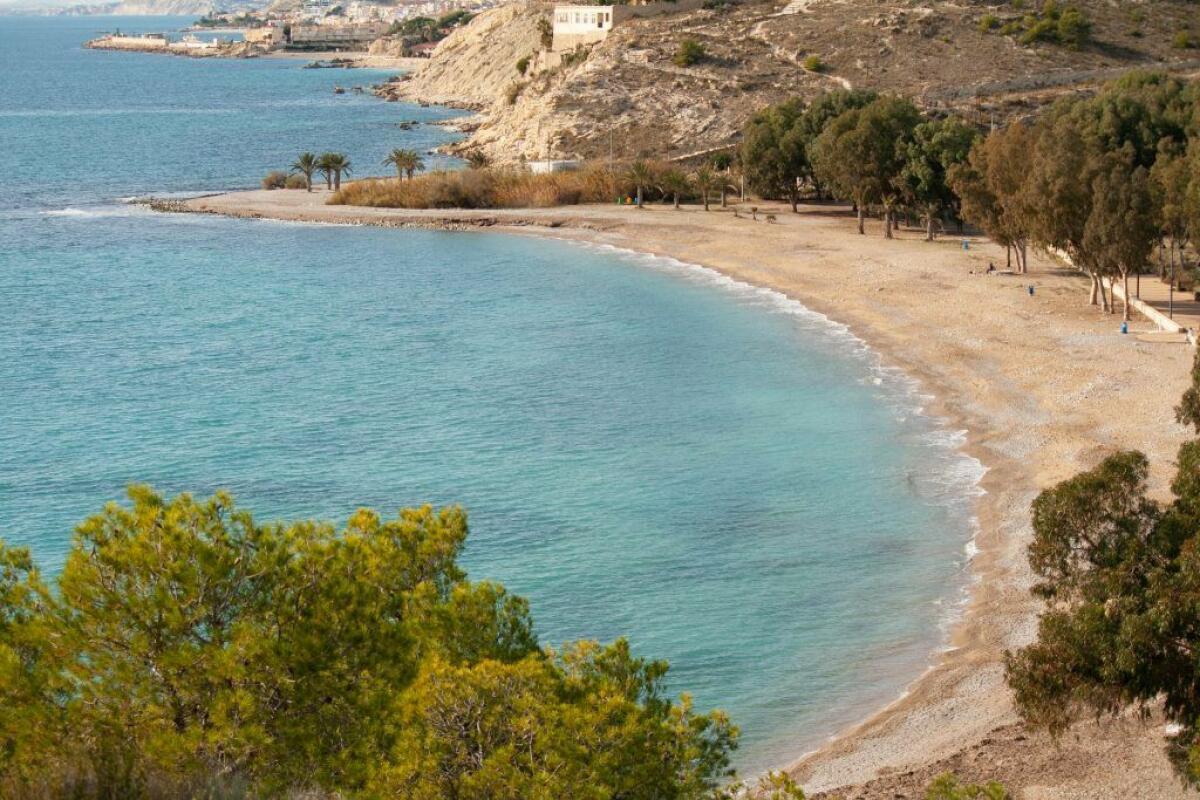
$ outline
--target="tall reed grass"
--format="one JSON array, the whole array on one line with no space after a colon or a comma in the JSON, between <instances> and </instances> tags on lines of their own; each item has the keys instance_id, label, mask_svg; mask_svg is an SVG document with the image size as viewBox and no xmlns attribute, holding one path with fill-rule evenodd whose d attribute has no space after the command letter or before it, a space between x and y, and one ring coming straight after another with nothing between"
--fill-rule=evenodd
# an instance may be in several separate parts
<instances>
[{"instance_id":1,"label":"tall reed grass","mask_svg":"<svg viewBox=\"0 0 1200 800\"><path fill-rule=\"evenodd\" d=\"M347 184L330 199L329 204L400 208L466 208L470 209L550 207L583 203L613 203L632 194L633 188L621 173L596 165L573 171L544 174L533 174L523 170L506 168L491 168L432 172L416 176L410 180L395 178L362 180Z\"/></svg>"}]
</instances>

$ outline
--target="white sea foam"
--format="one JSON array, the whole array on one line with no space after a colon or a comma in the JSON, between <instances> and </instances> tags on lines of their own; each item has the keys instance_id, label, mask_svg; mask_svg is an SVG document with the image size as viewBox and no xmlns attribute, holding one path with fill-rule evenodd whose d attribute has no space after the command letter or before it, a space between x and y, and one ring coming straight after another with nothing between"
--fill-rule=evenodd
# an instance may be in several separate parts
<instances>
[{"instance_id":1,"label":"white sea foam","mask_svg":"<svg viewBox=\"0 0 1200 800\"><path fill-rule=\"evenodd\" d=\"M123 203L118 205L103 205L81 208L75 207L47 210L40 212L43 216L83 219L102 219L107 218L140 216L153 213L141 206Z\"/></svg>"}]
</instances>

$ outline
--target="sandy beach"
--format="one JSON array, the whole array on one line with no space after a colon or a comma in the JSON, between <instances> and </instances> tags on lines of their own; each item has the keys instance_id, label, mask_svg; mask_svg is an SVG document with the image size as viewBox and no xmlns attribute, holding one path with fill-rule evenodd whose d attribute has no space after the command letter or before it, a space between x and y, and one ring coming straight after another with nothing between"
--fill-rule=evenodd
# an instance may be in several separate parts
<instances>
[{"instance_id":1,"label":"sandy beach","mask_svg":"<svg viewBox=\"0 0 1200 800\"><path fill-rule=\"evenodd\" d=\"M879 352L885 363L908 372L933 399L927 412L945 418L950 429L967 431L966 450L987 467L977 508L979 531L973 568L977 579L968 608L951 635L949 646L896 702L789 767L811 794L840 787L837 797L917 798L930 777L949 769L968 779L997 778L1022 798L1170 798L1191 796L1172 774L1162 750L1162 721L1133 719L1083 723L1057 743L1020 727L1003 680L1002 654L1034 636L1038 606L1030 599L1025 547L1031 535L1028 508L1038 491L1096 463L1114 449L1139 448L1151 458L1155 492L1164 493L1176 450L1188 433L1174 422L1172 409L1185 385L1193 351L1185 344L1148 342L1119 332L1120 320L1086 305L1086 279L1032 253L1029 276L985 274L989 261L1003 269L1005 251L980 237L947 237L928 244L919 230L903 230L893 242L884 239L877 221L860 237L846 209L817 205L793 215L786 207L761 204L755 222L744 205L736 218L732 209L594 206L504 211L411 211L325 206L325 191L251 191L200 198L182 204L190 211L299 221L465 229L481 227L610 245L702 264L742 281L777 290L842 323ZM1153 330L1151 323L1134 318L1131 333Z\"/></svg>"}]
</instances>

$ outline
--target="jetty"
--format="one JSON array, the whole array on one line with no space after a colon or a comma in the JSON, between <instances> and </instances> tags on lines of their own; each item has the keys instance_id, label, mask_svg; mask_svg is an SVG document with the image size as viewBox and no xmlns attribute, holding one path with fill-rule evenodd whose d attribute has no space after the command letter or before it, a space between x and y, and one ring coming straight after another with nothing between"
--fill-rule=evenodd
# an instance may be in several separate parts
<instances>
[{"instance_id":1,"label":"jetty","mask_svg":"<svg viewBox=\"0 0 1200 800\"><path fill-rule=\"evenodd\" d=\"M254 57L265 52L265 48L242 41L235 42L216 39L203 39L193 34L186 35L175 41L164 33L122 34L118 31L100 36L85 43L84 47L91 49L163 53L195 57Z\"/></svg>"}]
</instances>

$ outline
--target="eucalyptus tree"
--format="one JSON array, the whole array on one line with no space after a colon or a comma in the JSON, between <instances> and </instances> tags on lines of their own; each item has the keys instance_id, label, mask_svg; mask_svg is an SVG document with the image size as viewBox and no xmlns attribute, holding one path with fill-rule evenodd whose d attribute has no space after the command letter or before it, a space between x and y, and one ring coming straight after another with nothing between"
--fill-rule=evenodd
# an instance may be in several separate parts
<instances>
[{"instance_id":1,"label":"eucalyptus tree","mask_svg":"<svg viewBox=\"0 0 1200 800\"><path fill-rule=\"evenodd\" d=\"M1200 232L1200 139L1195 139L1186 152L1175 146L1163 146L1150 172L1158 206L1161 241L1159 249L1161 263L1162 252L1166 249L1172 280L1175 273L1176 254L1179 254L1181 271L1185 270L1184 255L1195 232Z\"/></svg>"},{"instance_id":2,"label":"eucalyptus tree","mask_svg":"<svg viewBox=\"0 0 1200 800\"><path fill-rule=\"evenodd\" d=\"M859 234L864 233L863 218L865 208L873 204L882 206L884 213L884 237L892 238L893 214L900 198L899 178L905 163L905 156L915 128L921 121L920 113L912 103L903 99L884 96L860 108L853 109L833 119L814 143L812 149L813 165L817 175L836 195L853 201L857 209Z\"/></svg>"},{"instance_id":3,"label":"eucalyptus tree","mask_svg":"<svg viewBox=\"0 0 1200 800\"><path fill-rule=\"evenodd\" d=\"M873 91L854 89L841 89L824 92L811 101L795 124L797 135L805 150L806 173L804 178L810 182L818 195L822 195L824 190L821 182L816 174L812 164L812 148L816 140L824 131L829 122L848 111L865 106L876 100L879 96Z\"/></svg>"},{"instance_id":4,"label":"eucalyptus tree","mask_svg":"<svg viewBox=\"0 0 1200 800\"><path fill-rule=\"evenodd\" d=\"M958 200L963 219L981 228L993 241L1005 246L1009 267L1015 252L1017 273L1027 273L1027 249L1034 220L1028 161L1036 144L1035 133L1028 127L1018 122L1006 128L995 130L985 138L976 140L966 161L951 168L949 175L950 184Z\"/></svg>"},{"instance_id":5,"label":"eucalyptus tree","mask_svg":"<svg viewBox=\"0 0 1200 800\"><path fill-rule=\"evenodd\" d=\"M1113 454L1097 466L1042 492L1032 506L1033 539L1028 548L1029 563L1038 579L1033 591L1046 602L1035 642L1006 656L1006 673L1019 712L1028 724L1060 736L1075 720L1158 706L1178 731L1169 737L1167 752L1179 774L1191 784L1200 782L1200 631L1195 609L1200 605L1200 441L1192 440L1179 447L1169 501L1156 500L1149 492L1149 462L1144 454L1133 450ZM1192 370L1192 382L1176 410L1177 420L1200 429L1200 362Z\"/></svg>"},{"instance_id":6,"label":"eucalyptus tree","mask_svg":"<svg viewBox=\"0 0 1200 800\"><path fill-rule=\"evenodd\" d=\"M1072 106L1068 104L1056 108L1038 124L1033 149L1023 157L1027 177L1020 190L1028 202L1025 219L1029 227L1031 240L1042 246L1064 252L1074 265L1090 277L1089 304L1098 305L1106 312L1112 308L1103 279L1112 275L1103 253L1094 249L1098 239L1086 236L1088 223L1096 196L1091 185L1103 163L1103 155L1085 120L1072 113Z\"/></svg>"},{"instance_id":7,"label":"eucalyptus tree","mask_svg":"<svg viewBox=\"0 0 1200 800\"><path fill-rule=\"evenodd\" d=\"M1131 272L1140 273L1148 262L1159 233L1159 216L1156 209L1148 169L1134 164L1133 148L1128 145L1119 152L1105 154L1092 182L1092 210L1084 229L1085 249L1096 254L1106 274L1120 276L1123 287L1123 319L1129 321L1129 294L1128 277Z\"/></svg>"},{"instance_id":8,"label":"eucalyptus tree","mask_svg":"<svg viewBox=\"0 0 1200 800\"><path fill-rule=\"evenodd\" d=\"M925 220L927 241L933 241L935 233L934 221L955 209L958 199L950 185L949 176L954 169L966 161L973 145L979 137L977 130L957 118L924 121L915 127L905 154L905 161L897 180L907 202L921 213Z\"/></svg>"},{"instance_id":9,"label":"eucalyptus tree","mask_svg":"<svg viewBox=\"0 0 1200 800\"><path fill-rule=\"evenodd\" d=\"M776 105L770 106L754 115L745 127L739 155L746 177L752 189L761 195L769 197L787 197L793 211L797 211L800 182L809 171L806 146L797 125L806 107L801 99L794 98Z\"/></svg>"}]
</instances>

